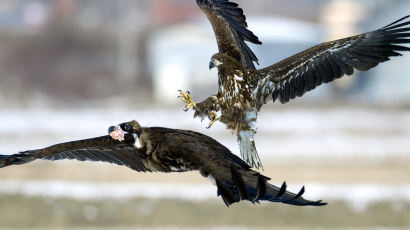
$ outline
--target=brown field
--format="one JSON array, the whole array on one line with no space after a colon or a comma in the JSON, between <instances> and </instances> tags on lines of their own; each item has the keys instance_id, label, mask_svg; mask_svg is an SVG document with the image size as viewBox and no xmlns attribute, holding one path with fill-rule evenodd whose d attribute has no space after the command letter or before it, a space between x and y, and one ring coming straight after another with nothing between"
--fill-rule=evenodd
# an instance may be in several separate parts
<instances>
[{"instance_id":1,"label":"brown field","mask_svg":"<svg viewBox=\"0 0 410 230\"><path fill-rule=\"evenodd\" d=\"M283 161L276 163L265 163L263 174L272 178L272 182L279 183L285 180L292 183L314 182L333 183L363 183L386 184L408 184L410 180L410 166L409 158L396 158L390 160L388 159L381 162L369 162L368 160L352 159L344 159L343 162L315 162L299 160L295 162L289 162ZM27 165L15 166L7 168L7 170L0 170L0 180L57 180L80 181L107 182L162 182L185 183L209 183L206 179L202 178L199 173L193 172L175 174L151 173L141 173L135 172L125 167L118 166L105 163L66 161L64 162L56 162L38 161Z\"/></svg>"},{"instance_id":2,"label":"brown field","mask_svg":"<svg viewBox=\"0 0 410 230\"><path fill-rule=\"evenodd\" d=\"M410 203L406 201L382 202L372 203L363 210L357 210L348 203L340 201L331 201L329 205L317 208L307 207L297 207L280 204L271 204L253 205L248 202L237 204L227 208L220 199L214 199L202 201L192 201L173 199L150 199L112 200L108 199L91 201L44 197L26 197L19 195L4 195L0 196L0 229L84 229L88 230L101 229L155 229L159 230L174 229L310 229L410 229ZM284 180L298 184L311 181L325 183L364 183L398 185L408 185L410 172L406 159L397 159L371 163L349 158L342 163L308 163L299 159L299 162L282 162L266 164L264 173L272 178L273 183L280 183ZM12 167L0 171L0 180L55 180L97 182L161 182L184 183L210 183L197 173L165 174L153 174L137 173L124 167L101 163L93 163L69 161L54 163L38 161L32 164Z\"/></svg>"},{"instance_id":3,"label":"brown field","mask_svg":"<svg viewBox=\"0 0 410 230\"><path fill-rule=\"evenodd\" d=\"M48 229L75 227L117 228L122 227L126 228L137 227L196 227L235 226L266 228L272 227L282 228L312 229L316 228L331 229L343 228L410 227L410 203L399 204L391 203L374 203L361 212L354 211L349 205L341 202L335 202L323 207L298 207L280 204L272 204L253 205L247 202L234 205L228 208L219 200L213 200L198 202L164 199L157 200L147 199L135 199L124 202L116 200L92 201L82 201L62 199L34 198L9 195L0 197L0 226L12 228L41 228Z\"/></svg>"}]
</instances>

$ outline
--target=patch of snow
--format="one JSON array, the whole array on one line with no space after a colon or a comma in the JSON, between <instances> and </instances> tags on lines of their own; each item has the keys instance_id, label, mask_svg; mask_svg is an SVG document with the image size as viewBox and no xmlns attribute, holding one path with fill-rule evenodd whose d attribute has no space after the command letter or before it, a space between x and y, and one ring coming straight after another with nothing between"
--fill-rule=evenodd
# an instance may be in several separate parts
<instances>
[{"instance_id":1,"label":"patch of snow","mask_svg":"<svg viewBox=\"0 0 410 230\"><path fill-rule=\"evenodd\" d=\"M255 136L255 143L261 157L265 160L283 158L294 158L298 156L325 157L338 157L359 156L364 158L405 157L410 157L410 114L410 110L386 110L351 108L336 108L324 110L291 109L275 111L271 110L263 110L259 115L256 125L258 132ZM106 135L109 126L134 119L138 121L144 126L161 126L173 128L193 130L210 136L229 148L234 153L239 154L239 149L235 136L230 134L223 123L218 122L210 129L206 129L208 120L192 119L193 111L182 112L183 103L180 109L161 108L107 109L67 110L14 110L1 112L0 127L7 127L0 130L0 154L10 154L29 149L41 148L61 142Z\"/></svg>"}]
</instances>

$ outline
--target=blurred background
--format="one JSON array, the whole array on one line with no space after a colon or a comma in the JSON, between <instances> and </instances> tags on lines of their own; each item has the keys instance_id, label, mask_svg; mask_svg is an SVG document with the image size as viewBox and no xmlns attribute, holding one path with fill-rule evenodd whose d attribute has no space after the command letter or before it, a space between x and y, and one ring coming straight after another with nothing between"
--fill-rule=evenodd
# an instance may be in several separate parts
<instances>
[{"instance_id":1,"label":"blurred background","mask_svg":"<svg viewBox=\"0 0 410 230\"><path fill-rule=\"evenodd\" d=\"M0 169L0 229L152 229L410 229L410 56L410 52L367 72L358 72L354 75L320 87L285 105L271 103L265 106L259 116L256 144L264 166L263 174L272 178L271 183L279 185L286 180L291 191L297 191L302 185L306 186L305 198L322 199L330 203L327 207L313 208L293 207L281 204L260 204L240 203L227 209L216 195L216 188L196 173L166 174L141 174L115 165L72 161L52 162L43 161ZM195 101L199 101L217 91L217 73L208 69L209 58L218 51L210 23L192 0L1 0L0 8L0 128L0 154L12 154L22 150L40 148L61 142L104 135L110 125L133 119L147 126L161 126L194 130L211 136L238 154L236 138L220 123L207 130L207 122L192 118L193 112L182 112L184 104L177 99L177 89L190 90ZM250 28L264 44L260 46L251 46L260 60L260 69L319 43L380 28L410 13L410 2L406 0L252 0L236 0L244 10Z\"/></svg>"}]
</instances>

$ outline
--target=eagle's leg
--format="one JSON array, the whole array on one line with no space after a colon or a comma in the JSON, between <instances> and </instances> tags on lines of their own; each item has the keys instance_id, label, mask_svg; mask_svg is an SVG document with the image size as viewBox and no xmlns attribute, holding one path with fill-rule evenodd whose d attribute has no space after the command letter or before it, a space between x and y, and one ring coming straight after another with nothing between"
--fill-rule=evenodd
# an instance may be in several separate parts
<instances>
[{"instance_id":1,"label":"eagle's leg","mask_svg":"<svg viewBox=\"0 0 410 230\"><path fill-rule=\"evenodd\" d=\"M220 108L219 103L219 98L218 94L214 94L203 101L199 103L196 104L197 108L194 108L195 111L194 116L195 117L201 117L201 121L202 120L206 117L208 117L211 121L210 111L215 111L215 112L219 111Z\"/></svg>"},{"instance_id":2,"label":"eagle's leg","mask_svg":"<svg viewBox=\"0 0 410 230\"><path fill-rule=\"evenodd\" d=\"M190 109L188 108L194 107L192 108L197 109L197 106L195 102L193 101L189 91L183 92L182 90L178 90L178 91L180 95L177 97L179 98L184 102L186 103L184 110L184 111L188 111Z\"/></svg>"},{"instance_id":3,"label":"eagle's leg","mask_svg":"<svg viewBox=\"0 0 410 230\"><path fill-rule=\"evenodd\" d=\"M208 116L211 121L210 122L208 125L207 129L209 129L214 123L220 119L220 118L217 113L213 110L212 109L209 113L208 111Z\"/></svg>"}]
</instances>

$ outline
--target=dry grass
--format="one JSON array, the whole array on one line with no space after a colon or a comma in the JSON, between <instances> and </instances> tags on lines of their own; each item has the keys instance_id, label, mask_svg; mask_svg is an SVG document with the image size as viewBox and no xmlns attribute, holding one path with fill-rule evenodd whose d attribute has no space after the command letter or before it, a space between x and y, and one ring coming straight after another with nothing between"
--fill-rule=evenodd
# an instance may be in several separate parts
<instances>
[{"instance_id":1,"label":"dry grass","mask_svg":"<svg viewBox=\"0 0 410 230\"><path fill-rule=\"evenodd\" d=\"M347 203L332 201L328 206L316 208L296 207L280 204L252 205L246 202L226 208L221 200L212 200L196 202L164 199L156 200L148 199L84 201L38 197L25 197L18 195L0 195L0 229L82 229L86 230L103 229L116 229L120 230L141 229L171 230L176 229L277 229L371 229L379 228L396 229L410 228L410 202L391 202L373 203L364 210L358 211ZM322 162L314 159L306 160L268 162L265 166L264 174L272 178L272 183L279 183L285 180L293 184L308 182L335 183L364 183L401 185L408 184L410 172L408 158L395 158L376 162L358 159L347 159ZM103 163L67 161L57 162L38 161L30 164L10 167L0 170L0 180L54 180L100 182L161 182L184 183L210 183L197 173L165 174L137 173L127 168Z\"/></svg>"},{"instance_id":2,"label":"dry grass","mask_svg":"<svg viewBox=\"0 0 410 230\"><path fill-rule=\"evenodd\" d=\"M19 228L82 228L86 227L105 228L158 227L163 228L168 226L179 227L196 227L236 226L264 228L285 228L308 229L319 228L328 229L347 228L410 227L410 203L378 203L370 205L367 209L361 212L355 211L344 203L335 202L323 207L298 207L280 204L274 204L252 205L248 203L237 204L229 208L225 207L221 201L215 201L193 202L177 200L165 200L136 199L125 202L111 200L99 201L79 201L63 199L35 198L30 198L19 196L0 196L0 227Z\"/></svg>"},{"instance_id":3,"label":"dry grass","mask_svg":"<svg viewBox=\"0 0 410 230\"><path fill-rule=\"evenodd\" d=\"M410 171L408 159L397 159L371 163L362 161L355 159L350 159L335 163L321 162L314 163L306 161L271 163L265 165L264 175L271 177L274 183L278 183L285 180L294 183L312 182L333 183L362 183L385 184L409 184L409 179ZM196 172L175 174L151 173L137 173L127 168L104 163L67 161L54 163L45 161L38 161L33 163L26 165L8 167L7 170L0 170L0 180L57 180L80 181L107 182L113 181L118 182L162 182L185 183L209 183Z\"/></svg>"}]
</instances>

